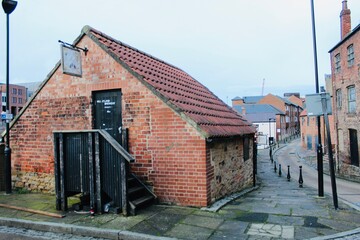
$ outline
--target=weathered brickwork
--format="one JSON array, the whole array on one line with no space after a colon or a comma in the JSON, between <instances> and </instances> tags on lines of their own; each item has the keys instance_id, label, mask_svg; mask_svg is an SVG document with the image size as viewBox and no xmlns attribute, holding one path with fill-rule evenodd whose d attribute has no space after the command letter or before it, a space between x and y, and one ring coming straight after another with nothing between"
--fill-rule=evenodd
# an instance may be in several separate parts
<instances>
[{"instance_id":1,"label":"weathered brickwork","mask_svg":"<svg viewBox=\"0 0 360 240\"><path fill-rule=\"evenodd\" d=\"M214 179L214 168L210 160L210 154L212 150L207 147L205 138L192 126L167 105L130 72L119 64L107 53L101 49L91 40L85 36L78 45L89 49L87 55L82 54L83 70L82 78L62 74L60 67L55 70L41 90L11 128L11 134L13 154L13 177L14 187L26 188L33 191L54 192L54 164L53 131L93 129L92 92L97 91L115 89L120 89L122 93L122 119L123 127L129 129L129 150L136 160L131 166L132 170L145 181L153 186L155 193L161 202L180 205L193 206L208 206L212 200L225 193L223 190L216 190L217 186L210 186ZM239 175L233 175L235 183L240 180L244 181L243 185L226 187L234 191L247 186L249 181L245 173L252 161L248 161L242 166L243 161L230 160L233 156L238 159L242 151L239 147L239 156L226 154L222 156L222 160L226 161L226 171L230 172L230 165L232 161L238 162L235 167L241 170ZM234 148L237 143L229 144L229 150Z\"/></svg>"},{"instance_id":2,"label":"weathered brickwork","mask_svg":"<svg viewBox=\"0 0 360 240\"><path fill-rule=\"evenodd\" d=\"M345 38L330 51L332 75L333 98L333 108L336 133L335 144L336 142L336 150L340 173L346 177L355 178L360 178L359 166L351 166L350 136L350 130L357 130L357 143L352 143L360 146L360 124L359 126L360 119L359 115L360 111L360 61L360 36L359 25L355 31ZM356 104L355 112L349 113L348 95L348 87L355 86ZM348 60L348 48L351 44L353 46L354 56L354 61L352 65L349 65ZM340 68L336 69L336 56L340 56ZM341 101L337 102L337 95L341 90Z\"/></svg>"},{"instance_id":3,"label":"weathered brickwork","mask_svg":"<svg viewBox=\"0 0 360 240\"><path fill-rule=\"evenodd\" d=\"M305 110L300 116L301 143L303 148L316 151L317 147L318 136L317 117L315 116L307 116L307 112ZM327 134L324 119L321 115L320 119L320 123L321 129L320 128L321 136L321 140L324 151L322 152L326 153L328 152L327 141ZM331 131L330 135L331 135L332 148L334 148L335 144L334 127L334 119L333 115L328 115L328 118Z\"/></svg>"},{"instance_id":4,"label":"weathered brickwork","mask_svg":"<svg viewBox=\"0 0 360 240\"><path fill-rule=\"evenodd\" d=\"M211 164L214 169L214 176L213 180L211 184L211 197L212 201L217 200L231 193L237 192L252 185L253 173L252 151L247 160L244 160L244 156L243 139L237 139L237 140L218 142L209 145L211 146L210 152ZM249 147L252 149L252 142Z\"/></svg>"}]
</instances>

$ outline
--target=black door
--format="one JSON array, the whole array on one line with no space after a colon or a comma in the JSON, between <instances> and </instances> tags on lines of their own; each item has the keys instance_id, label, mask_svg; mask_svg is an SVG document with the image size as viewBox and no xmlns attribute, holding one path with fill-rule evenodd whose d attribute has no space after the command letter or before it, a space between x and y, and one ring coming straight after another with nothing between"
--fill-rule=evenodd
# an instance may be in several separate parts
<instances>
[{"instance_id":1,"label":"black door","mask_svg":"<svg viewBox=\"0 0 360 240\"><path fill-rule=\"evenodd\" d=\"M108 91L101 91L93 93L94 110L94 117L95 115L94 124L94 129L101 129L105 130L115 139L121 144L121 130L122 126L121 109L121 90L110 90Z\"/></svg>"},{"instance_id":2,"label":"black door","mask_svg":"<svg viewBox=\"0 0 360 240\"><path fill-rule=\"evenodd\" d=\"M359 166L359 158L358 147L357 130L351 129L349 129L350 145L350 152L351 164L357 166Z\"/></svg>"}]
</instances>

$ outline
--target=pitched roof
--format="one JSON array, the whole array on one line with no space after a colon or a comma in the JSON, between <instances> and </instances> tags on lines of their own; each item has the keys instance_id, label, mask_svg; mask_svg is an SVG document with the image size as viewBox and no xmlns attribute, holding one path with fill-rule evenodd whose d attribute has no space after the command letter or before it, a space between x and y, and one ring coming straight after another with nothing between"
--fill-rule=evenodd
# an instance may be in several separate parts
<instances>
[{"instance_id":1,"label":"pitched roof","mask_svg":"<svg viewBox=\"0 0 360 240\"><path fill-rule=\"evenodd\" d=\"M333 51L346 41L351 38L354 34L360 30L360 24L359 24L349 33L339 42L332 48L329 51L330 54Z\"/></svg>"},{"instance_id":2,"label":"pitched roof","mask_svg":"<svg viewBox=\"0 0 360 240\"><path fill-rule=\"evenodd\" d=\"M281 115L285 115L285 113L277 108L270 104L244 104L246 105L242 105L245 107L246 113L262 113L266 112L275 114L276 115L280 114Z\"/></svg>"},{"instance_id":3,"label":"pitched roof","mask_svg":"<svg viewBox=\"0 0 360 240\"><path fill-rule=\"evenodd\" d=\"M259 102L264 96L245 96L244 98L243 96L244 103L247 104L254 104Z\"/></svg>"},{"instance_id":4,"label":"pitched roof","mask_svg":"<svg viewBox=\"0 0 360 240\"><path fill-rule=\"evenodd\" d=\"M275 118L277 114L278 115L285 115L285 113L284 112L269 104L243 104L245 105L241 105L233 106L235 110L241 113L243 109L241 108L245 108L245 115L247 119L254 123L259 122L268 122L270 117L271 118Z\"/></svg>"},{"instance_id":5,"label":"pitched roof","mask_svg":"<svg viewBox=\"0 0 360 240\"><path fill-rule=\"evenodd\" d=\"M255 133L254 129L248 121L228 106L208 89L185 72L178 68L152 56L119 41L114 39L103 33L88 26L85 26L82 31L108 53L118 62L127 69L142 82L153 92L191 124L195 126L205 137L221 137L241 135Z\"/></svg>"}]
</instances>

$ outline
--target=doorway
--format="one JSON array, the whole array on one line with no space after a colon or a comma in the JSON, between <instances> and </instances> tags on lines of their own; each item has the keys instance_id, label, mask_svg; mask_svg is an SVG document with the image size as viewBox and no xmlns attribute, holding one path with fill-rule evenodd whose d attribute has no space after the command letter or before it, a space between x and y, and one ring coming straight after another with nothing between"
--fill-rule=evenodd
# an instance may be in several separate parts
<instances>
[{"instance_id":1,"label":"doorway","mask_svg":"<svg viewBox=\"0 0 360 240\"><path fill-rule=\"evenodd\" d=\"M349 133L350 147L350 153L351 165L358 166L359 166L359 158L358 147L357 130L353 129L349 129Z\"/></svg>"},{"instance_id":2,"label":"doorway","mask_svg":"<svg viewBox=\"0 0 360 240\"><path fill-rule=\"evenodd\" d=\"M94 129L101 129L105 130L116 140L121 144L122 135L121 137L122 130L121 101L122 94L120 90L108 90L104 91L93 92L94 114Z\"/></svg>"}]
</instances>

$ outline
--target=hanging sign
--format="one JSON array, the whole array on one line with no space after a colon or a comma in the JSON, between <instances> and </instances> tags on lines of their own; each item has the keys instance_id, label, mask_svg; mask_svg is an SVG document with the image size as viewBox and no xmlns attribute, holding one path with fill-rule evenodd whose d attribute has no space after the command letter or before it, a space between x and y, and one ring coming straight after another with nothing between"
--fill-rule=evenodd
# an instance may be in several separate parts
<instances>
[{"instance_id":1,"label":"hanging sign","mask_svg":"<svg viewBox=\"0 0 360 240\"><path fill-rule=\"evenodd\" d=\"M61 60L62 70L64 74L67 74L80 77L82 76L81 54L79 50L62 44L61 47Z\"/></svg>"}]
</instances>

